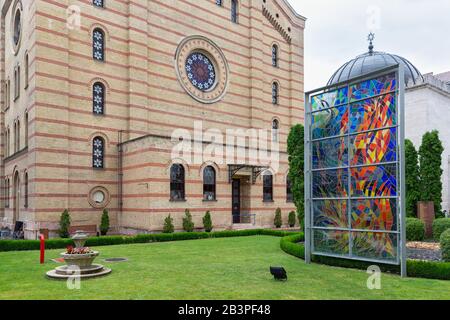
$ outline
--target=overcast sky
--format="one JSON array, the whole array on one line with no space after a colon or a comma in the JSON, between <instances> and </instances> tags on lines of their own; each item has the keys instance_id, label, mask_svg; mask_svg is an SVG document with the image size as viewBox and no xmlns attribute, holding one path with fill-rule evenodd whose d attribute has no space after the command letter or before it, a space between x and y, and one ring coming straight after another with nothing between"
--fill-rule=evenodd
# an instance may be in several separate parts
<instances>
[{"instance_id":1,"label":"overcast sky","mask_svg":"<svg viewBox=\"0 0 450 320\"><path fill-rule=\"evenodd\" d=\"M372 30L376 35L375 44L375 50L397 54L408 59L423 73L434 72L435 74L450 71L450 0L377 0L373 1L365 0L288 0L298 13L307 18L305 34L305 89L310 90L324 86L333 73L343 64L358 55L368 51L367 35Z\"/></svg>"}]
</instances>

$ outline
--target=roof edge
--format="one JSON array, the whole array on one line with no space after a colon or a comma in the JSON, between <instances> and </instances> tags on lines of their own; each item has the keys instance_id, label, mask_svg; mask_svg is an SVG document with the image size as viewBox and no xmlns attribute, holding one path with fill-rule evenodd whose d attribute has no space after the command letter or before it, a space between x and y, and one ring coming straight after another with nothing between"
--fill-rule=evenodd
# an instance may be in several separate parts
<instances>
[{"instance_id":1,"label":"roof edge","mask_svg":"<svg viewBox=\"0 0 450 320\"><path fill-rule=\"evenodd\" d=\"M307 18L299 14L292 6L288 0L282 0L284 3L296 17L304 21L307 21Z\"/></svg>"}]
</instances>

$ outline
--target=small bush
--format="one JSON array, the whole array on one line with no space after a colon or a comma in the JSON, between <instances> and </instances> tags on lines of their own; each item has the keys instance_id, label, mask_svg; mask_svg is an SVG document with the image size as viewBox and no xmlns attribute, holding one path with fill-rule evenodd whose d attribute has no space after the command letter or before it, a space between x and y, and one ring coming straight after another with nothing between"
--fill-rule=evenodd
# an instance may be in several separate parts
<instances>
[{"instance_id":1,"label":"small bush","mask_svg":"<svg viewBox=\"0 0 450 320\"><path fill-rule=\"evenodd\" d=\"M447 262L450 262L450 229L448 229L442 233L440 238L440 242L442 254L442 259Z\"/></svg>"},{"instance_id":2,"label":"small bush","mask_svg":"<svg viewBox=\"0 0 450 320\"><path fill-rule=\"evenodd\" d=\"M279 208L277 208L275 213L274 224L276 228L281 228L282 224L282 220L281 209Z\"/></svg>"},{"instance_id":3,"label":"small bush","mask_svg":"<svg viewBox=\"0 0 450 320\"><path fill-rule=\"evenodd\" d=\"M70 236L69 229L71 224L71 220L70 215L67 209L61 214L60 223L60 227L58 232L60 237L63 238L69 238Z\"/></svg>"},{"instance_id":4,"label":"small bush","mask_svg":"<svg viewBox=\"0 0 450 320\"><path fill-rule=\"evenodd\" d=\"M169 213L169 216L165 218L164 222L163 233L166 234L173 233L174 231L173 219Z\"/></svg>"},{"instance_id":5,"label":"small bush","mask_svg":"<svg viewBox=\"0 0 450 320\"><path fill-rule=\"evenodd\" d=\"M291 211L289 214L288 221L289 225L291 228L295 227L296 221L296 215L294 211Z\"/></svg>"},{"instance_id":6,"label":"small bush","mask_svg":"<svg viewBox=\"0 0 450 320\"><path fill-rule=\"evenodd\" d=\"M440 239L441 234L448 229L450 229L450 218L442 218L440 219L436 219L433 224L433 236L434 240L439 241Z\"/></svg>"},{"instance_id":7,"label":"small bush","mask_svg":"<svg viewBox=\"0 0 450 320\"><path fill-rule=\"evenodd\" d=\"M209 233L210 232L212 231L213 227L212 220L211 216L210 211L207 211L204 217L203 218L203 223L205 231Z\"/></svg>"},{"instance_id":8,"label":"small bush","mask_svg":"<svg viewBox=\"0 0 450 320\"><path fill-rule=\"evenodd\" d=\"M110 224L109 218L109 214L107 209L104 209L101 218L100 228L100 232L102 236L106 236L109 230Z\"/></svg>"},{"instance_id":9,"label":"small bush","mask_svg":"<svg viewBox=\"0 0 450 320\"><path fill-rule=\"evenodd\" d=\"M408 241L423 241L425 237L425 226L424 222L419 219L415 218L407 218L406 221L406 237Z\"/></svg>"},{"instance_id":10,"label":"small bush","mask_svg":"<svg viewBox=\"0 0 450 320\"><path fill-rule=\"evenodd\" d=\"M185 216L183 219L183 229L187 232L193 232L194 228L194 224L192 220L192 216L189 210L187 208L185 211Z\"/></svg>"}]
</instances>

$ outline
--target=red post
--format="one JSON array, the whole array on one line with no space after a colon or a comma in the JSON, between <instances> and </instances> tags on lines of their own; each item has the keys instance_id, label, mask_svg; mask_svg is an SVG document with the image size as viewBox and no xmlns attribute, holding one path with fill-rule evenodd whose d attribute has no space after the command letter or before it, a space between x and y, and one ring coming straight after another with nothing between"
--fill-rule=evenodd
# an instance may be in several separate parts
<instances>
[{"instance_id":1,"label":"red post","mask_svg":"<svg viewBox=\"0 0 450 320\"><path fill-rule=\"evenodd\" d=\"M40 264L44 264L45 254L45 238L43 234L40 234L39 239L40 237Z\"/></svg>"}]
</instances>

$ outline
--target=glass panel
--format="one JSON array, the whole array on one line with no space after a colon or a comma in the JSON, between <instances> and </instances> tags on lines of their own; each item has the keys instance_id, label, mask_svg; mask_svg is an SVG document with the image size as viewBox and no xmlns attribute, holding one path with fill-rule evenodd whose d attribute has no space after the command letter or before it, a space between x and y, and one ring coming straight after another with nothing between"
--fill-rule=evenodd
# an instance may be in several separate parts
<instances>
[{"instance_id":1,"label":"glass panel","mask_svg":"<svg viewBox=\"0 0 450 320\"><path fill-rule=\"evenodd\" d=\"M334 139L329 139L313 142L313 151L312 149L313 157L313 169L324 168L333 168L347 166L348 164L348 150L347 145L346 138L332 138Z\"/></svg>"},{"instance_id":2,"label":"glass panel","mask_svg":"<svg viewBox=\"0 0 450 320\"><path fill-rule=\"evenodd\" d=\"M351 168L351 195L354 197L392 197L397 196L396 165L374 166L356 168Z\"/></svg>"},{"instance_id":3,"label":"glass panel","mask_svg":"<svg viewBox=\"0 0 450 320\"><path fill-rule=\"evenodd\" d=\"M393 162L397 160L396 153L397 148L396 137L396 128L374 131L354 136L351 137L350 146L351 154L351 158L350 162L352 166L361 165L370 165L385 162Z\"/></svg>"},{"instance_id":4,"label":"glass panel","mask_svg":"<svg viewBox=\"0 0 450 320\"><path fill-rule=\"evenodd\" d=\"M368 199L364 200L352 200L352 215L351 213L352 228L354 229L378 231L378 230L385 231L397 231L397 203L396 199Z\"/></svg>"},{"instance_id":5,"label":"glass panel","mask_svg":"<svg viewBox=\"0 0 450 320\"><path fill-rule=\"evenodd\" d=\"M331 228L348 228L348 200L322 200L320 201L313 201L313 212L314 226L318 227Z\"/></svg>"},{"instance_id":6,"label":"glass panel","mask_svg":"<svg viewBox=\"0 0 450 320\"><path fill-rule=\"evenodd\" d=\"M324 110L313 114L311 127L313 139L318 139L332 136L343 135L347 133L348 123L348 110L347 106L341 106L341 107Z\"/></svg>"},{"instance_id":7,"label":"glass panel","mask_svg":"<svg viewBox=\"0 0 450 320\"><path fill-rule=\"evenodd\" d=\"M397 235L395 234L384 233L362 232L352 232L353 242L353 256L363 258L382 260L387 260L396 261L397 259L398 246Z\"/></svg>"},{"instance_id":8,"label":"glass panel","mask_svg":"<svg viewBox=\"0 0 450 320\"><path fill-rule=\"evenodd\" d=\"M311 105L312 111L317 111L319 110L337 106L343 104L347 104L348 94L348 87L346 87L333 91L314 96L311 99Z\"/></svg>"},{"instance_id":9,"label":"glass panel","mask_svg":"<svg viewBox=\"0 0 450 320\"><path fill-rule=\"evenodd\" d=\"M369 80L350 86L350 102L355 102L353 101L364 99L385 93L393 91L397 89L397 83L395 73L393 73L388 75L382 76L376 79Z\"/></svg>"},{"instance_id":10,"label":"glass panel","mask_svg":"<svg viewBox=\"0 0 450 320\"><path fill-rule=\"evenodd\" d=\"M347 197L348 193L348 171L340 169L338 170L328 170L313 172L313 197L318 198Z\"/></svg>"},{"instance_id":11,"label":"glass panel","mask_svg":"<svg viewBox=\"0 0 450 320\"><path fill-rule=\"evenodd\" d=\"M316 252L332 254L341 255L349 255L349 232L344 231L326 230L313 230L313 239L314 251Z\"/></svg>"},{"instance_id":12,"label":"glass panel","mask_svg":"<svg viewBox=\"0 0 450 320\"><path fill-rule=\"evenodd\" d=\"M354 133L372 130L381 128L390 127L397 125L396 116L396 108L395 97L389 94L387 95L361 101L350 106L350 133Z\"/></svg>"}]
</instances>

